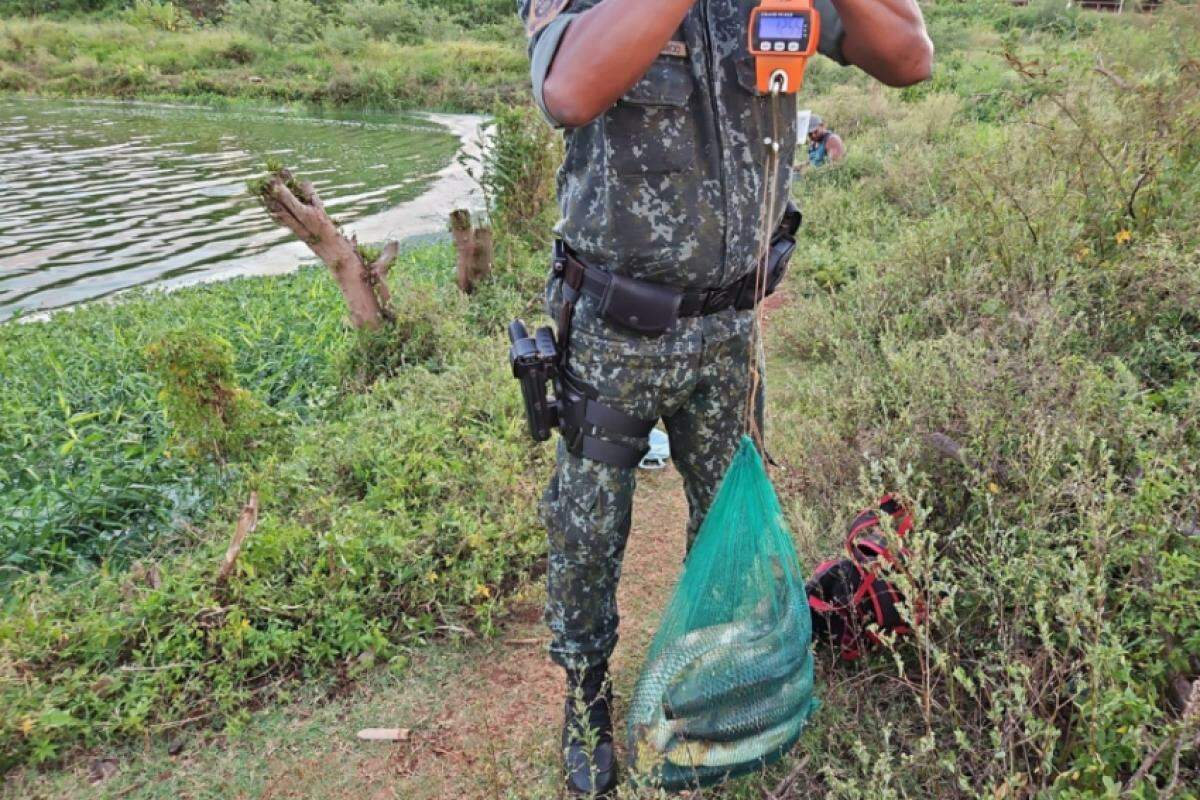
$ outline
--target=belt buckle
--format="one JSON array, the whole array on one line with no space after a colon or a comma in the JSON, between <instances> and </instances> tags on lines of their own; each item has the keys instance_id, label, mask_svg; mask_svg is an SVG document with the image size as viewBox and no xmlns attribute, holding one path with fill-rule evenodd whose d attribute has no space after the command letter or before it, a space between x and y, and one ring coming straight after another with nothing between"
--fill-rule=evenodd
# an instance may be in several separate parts
<instances>
[{"instance_id":1,"label":"belt buckle","mask_svg":"<svg viewBox=\"0 0 1200 800\"><path fill-rule=\"evenodd\" d=\"M552 267L554 273L561 275L564 271L567 263L568 255L566 246L564 241L560 239L555 239L553 244Z\"/></svg>"}]
</instances>

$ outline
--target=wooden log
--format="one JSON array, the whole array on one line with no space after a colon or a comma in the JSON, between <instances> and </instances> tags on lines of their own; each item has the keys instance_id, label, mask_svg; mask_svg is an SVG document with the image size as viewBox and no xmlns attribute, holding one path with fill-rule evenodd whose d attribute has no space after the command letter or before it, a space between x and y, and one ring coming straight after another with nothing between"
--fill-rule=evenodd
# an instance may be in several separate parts
<instances>
[{"instance_id":1,"label":"wooden log","mask_svg":"<svg viewBox=\"0 0 1200 800\"><path fill-rule=\"evenodd\" d=\"M465 209L455 209L450 214L450 227L452 239L456 253L456 273L458 289L465 293L469 293L473 287L471 279L474 261L474 242L470 212Z\"/></svg>"},{"instance_id":2,"label":"wooden log","mask_svg":"<svg viewBox=\"0 0 1200 800\"><path fill-rule=\"evenodd\" d=\"M393 242L388 245L381 256L368 266L354 238L347 238L326 211L310 181L298 181L286 168L276 168L264 180L252 182L251 188L275 222L291 231L304 242L330 270L347 304L351 323L356 328L374 328L391 318L390 299L384 278L397 250Z\"/></svg>"},{"instance_id":3,"label":"wooden log","mask_svg":"<svg viewBox=\"0 0 1200 800\"><path fill-rule=\"evenodd\" d=\"M494 258L494 250L492 230L486 226L475 228L473 238L474 250L472 280L472 285L477 284L491 274Z\"/></svg>"},{"instance_id":4,"label":"wooden log","mask_svg":"<svg viewBox=\"0 0 1200 800\"><path fill-rule=\"evenodd\" d=\"M491 229L486 226L474 227L468 209L457 209L451 212L449 220L450 230L456 253L456 275L458 288L465 293L471 293L477 284L491 272L494 258L493 238Z\"/></svg>"}]
</instances>

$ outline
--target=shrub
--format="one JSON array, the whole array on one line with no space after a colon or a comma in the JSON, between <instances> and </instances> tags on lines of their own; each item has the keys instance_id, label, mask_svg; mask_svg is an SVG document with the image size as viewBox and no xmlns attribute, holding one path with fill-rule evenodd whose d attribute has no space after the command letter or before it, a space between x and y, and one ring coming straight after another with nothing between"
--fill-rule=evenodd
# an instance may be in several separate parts
<instances>
[{"instance_id":1,"label":"shrub","mask_svg":"<svg viewBox=\"0 0 1200 800\"><path fill-rule=\"evenodd\" d=\"M300 43L312 41L318 37L319 17L316 7L305 0L231 0L224 16L225 24L261 38L273 44Z\"/></svg>"},{"instance_id":2,"label":"shrub","mask_svg":"<svg viewBox=\"0 0 1200 800\"><path fill-rule=\"evenodd\" d=\"M169 0L135 0L134 4L125 10L121 16L125 21L137 27L173 32L187 29L192 26L192 16Z\"/></svg>"},{"instance_id":3,"label":"shrub","mask_svg":"<svg viewBox=\"0 0 1200 800\"><path fill-rule=\"evenodd\" d=\"M544 247L554 221L554 180L561 153L560 140L532 106L527 103L495 107L488 129L489 138L478 161L464 164L482 188L491 221L500 232L515 237L536 248Z\"/></svg>"},{"instance_id":4,"label":"shrub","mask_svg":"<svg viewBox=\"0 0 1200 800\"><path fill-rule=\"evenodd\" d=\"M527 470L529 454L513 382L495 353L503 351L499 339L440 375L414 367L344 409L340 419L304 430L291 457L270 465L246 484L260 490L262 513L237 562L234 576L222 587L213 580L229 531L221 524L189 551L156 560L154 568L125 574L106 572L69 587L51 588L35 578L13 585L0 625L0 771L22 761L38 763L63 756L70 750L149 734L184 719L203 718L208 725L236 730L251 709L291 675L317 679L379 663L404 664L407 651L449 626L487 629L499 596L518 581L541 550Z\"/></svg>"},{"instance_id":5,"label":"shrub","mask_svg":"<svg viewBox=\"0 0 1200 800\"><path fill-rule=\"evenodd\" d=\"M965 124L932 96L918 121L899 116L849 145L881 166L847 182L836 168L811 177L807 233L822 252L857 255L854 274L833 292L800 283L807 295L774 318L774 455L803 472L787 495L809 563L828 554L830 531L886 490L903 492L921 517L904 590L931 610L931 622L862 667L825 664L829 724L812 726L801 750L821 753L822 768L797 793L835 797L1184 796L1195 779L1195 721L1181 720L1175 683L1196 677L1200 623L1176 604L1200 607L1200 540L1191 535L1200 489L1200 348L1200 239L1194 223L1200 156L1193 134L1200 77L1188 68L1200 44L1195 14L1169 11L1162 20L1130 28L1143 46L1130 50L1125 34L1101 38L1093 49L1010 55L1013 87L1033 100L1007 124ZM945 459L927 444L931 433L946 434L963 446L964 461ZM1098 57L1130 82L1126 89L1090 72Z\"/></svg>"},{"instance_id":6,"label":"shrub","mask_svg":"<svg viewBox=\"0 0 1200 800\"><path fill-rule=\"evenodd\" d=\"M536 483L516 387L503 362L502 324L525 299L490 281L468 303L453 290L450 247L436 246L400 254L391 274L398 317L390 338L379 341L362 394L340 395L338 367L362 358L361 345L344 325L341 296L323 268L283 277L206 285L144 300L91 306L57 318L54 325L0 326L0 353L15 380L0 385L0 410L6 423L0 442L0 504L26 516L31 491L75 497L41 476L66 471L62 442L88 457L71 475L107 481L136 501L135 480L179 503L179 474L204 478L196 493L221 514L180 514L191 522L184 549L164 538L132 569L79 570L69 581L31 572L40 554L31 548L27 568L8 578L0 624L0 768L57 759L77 748L128 740L198 716L214 727L236 730L251 708L297 675L319 682L382 662L401 668L412 649L449 628L490 629L492 611L542 551L533 510ZM191 435L210 438L231 404L244 382L292 424L285 446L263 446L255 461L230 462L218 475L171 454L142 353L148 345L173 420L189 419ZM213 580L237 509L251 489L261 494L261 516L225 585ZM122 452L139 458L141 471L98 476ZM172 523L172 507L157 499L141 506ZM23 519L0 517L3 532L24 533ZM56 508L46 514L55 531L69 523ZM82 536L71 545L93 553L101 545ZM130 514L121 523L133 529L141 522Z\"/></svg>"},{"instance_id":7,"label":"shrub","mask_svg":"<svg viewBox=\"0 0 1200 800\"><path fill-rule=\"evenodd\" d=\"M327 48L335 53L347 56L357 54L365 48L369 40L365 29L342 24L331 24L326 27L322 36L322 42Z\"/></svg>"},{"instance_id":8,"label":"shrub","mask_svg":"<svg viewBox=\"0 0 1200 800\"><path fill-rule=\"evenodd\" d=\"M335 362L350 336L340 323L343 305L336 288L320 270L307 270L271 281L239 280L142 298L127 295L119 305L93 304L55 317L52 324L0 324L0 359L4 364L4 380L0 382L0 527L0 582L27 570L77 568L87 573L100 560L139 551L178 527L180 518L200 525L215 499L222 497L224 480L214 468L179 458L169 445L171 433L157 396L162 383L148 372L144 348L180 327L239 343L233 358L237 384L253 386L258 397L285 416L304 422L327 412L336 399Z\"/></svg>"},{"instance_id":9,"label":"shrub","mask_svg":"<svg viewBox=\"0 0 1200 800\"><path fill-rule=\"evenodd\" d=\"M128 0L0 0L0 16L38 16L54 14L66 15L71 14L82 14L116 10L124 6Z\"/></svg>"},{"instance_id":10,"label":"shrub","mask_svg":"<svg viewBox=\"0 0 1200 800\"><path fill-rule=\"evenodd\" d=\"M1066 4L1053 0L1032 0L1027 5L1012 8L1009 14L1001 18L998 26L1000 30L1017 30L1048 34L1056 37L1073 39L1091 33L1094 29L1094 17L1075 4Z\"/></svg>"},{"instance_id":11,"label":"shrub","mask_svg":"<svg viewBox=\"0 0 1200 800\"><path fill-rule=\"evenodd\" d=\"M150 371L164 384L158 396L174 429L175 441L193 457L213 455L223 459L244 456L260 442L270 424L270 418L260 402L249 392L237 385L233 367L233 348L224 338L206 335L194 329L183 329L170 332L145 348Z\"/></svg>"},{"instance_id":12,"label":"shrub","mask_svg":"<svg viewBox=\"0 0 1200 800\"><path fill-rule=\"evenodd\" d=\"M412 0L415 4L422 8L446 13L459 24L468 27L474 27L488 25L500 25L511 22L516 17L514 4L504 0Z\"/></svg>"},{"instance_id":13,"label":"shrub","mask_svg":"<svg viewBox=\"0 0 1200 800\"><path fill-rule=\"evenodd\" d=\"M461 292L447 287L429 287L426 291L407 291L401 302L395 304L393 321L377 329L356 331L354 342L340 359L339 368L343 384L354 390L366 389L380 379L395 376L408 367L419 366L434 372L441 371L457 352L470 347L471 343L462 323L466 302Z\"/></svg>"},{"instance_id":14,"label":"shrub","mask_svg":"<svg viewBox=\"0 0 1200 800\"><path fill-rule=\"evenodd\" d=\"M402 44L417 44L427 40L445 38L455 32L455 27L439 5L422 6L408 0L354 0L341 8L337 17L350 26L366 30L373 38L392 41Z\"/></svg>"},{"instance_id":15,"label":"shrub","mask_svg":"<svg viewBox=\"0 0 1200 800\"><path fill-rule=\"evenodd\" d=\"M220 20L226 10L227 0L177 0L176 4L186 11L194 19L208 22Z\"/></svg>"},{"instance_id":16,"label":"shrub","mask_svg":"<svg viewBox=\"0 0 1200 800\"><path fill-rule=\"evenodd\" d=\"M242 65L246 65L252 63L255 59L256 55L252 45L248 42L240 40L233 40L219 52L221 58L235 64Z\"/></svg>"}]
</instances>

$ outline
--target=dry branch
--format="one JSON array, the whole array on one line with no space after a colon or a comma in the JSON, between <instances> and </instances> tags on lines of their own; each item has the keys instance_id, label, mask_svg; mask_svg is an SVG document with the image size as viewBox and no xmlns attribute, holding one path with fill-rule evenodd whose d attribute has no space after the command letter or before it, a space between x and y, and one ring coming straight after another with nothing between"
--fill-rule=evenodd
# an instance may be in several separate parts
<instances>
[{"instance_id":1,"label":"dry branch","mask_svg":"<svg viewBox=\"0 0 1200 800\"><path fill-rule=\"evenodd\" d=\"M216 579L217 585L223 585L228 579L233 569L247 537L256 527L258 519L258 497L257 492L252 492L248 501L241 511L235 532L225 553Z\"/></svg>"},{"instance_id":2,"label":"dry branch","mask_svg":"<svg viewBox=\"0 0 1200 800\"><path fill-rule=\"evenodd\" d=\"M1177 763L1177 759L1183 750L1200 744L1200 678L1190 685L1187 701L1182 711L1175 731L1169 735L1152 751L1144 759L1136 771L1124 785L1121 796L1129 795L1138 784L1148 776L1150 771L1168 749L1173 746L1173 762ZM1173 763L1172 791L1176 781L1177 769Z\"/></svg>"},{"instance_id":3,"label":"dry branch","mask_svg":"<svg viewBox=\"0 0 1200 800\"><path fill-rule=\"evenodd\" d=\"M1097 73L1107 78L1119 89L1123 91L1128 91L1133 87L1124 79L1105 66L1103 59L1098 57L1097 62L1093 69Z\"/></svg>"},{"instance_id":4,"label":"dry branch","mask_svg":"<svg viewBox=\"0 0 1200 800\"><path fill-rule=\"evenodd\" d=\"M355 328L376 327L392 317L390 298L385 279L388 269L395 258L398 248L394 242L389 243L378 258L367 265L355 238L347 238L328 214L310 182L296 180L292 173L283 167L272 171L264 180L253 183L251 188L275 222L293 232L323 261L334 277L348 306L351 322Z\"/></svg>"},{"instance_id":5,"label":"dry branch","mask_svg":"<svg viewBox=\"0 0 1200 800\"><path fill-rule=\"evenodd\" d=\"M810 760L810 756L806 755L800 761L778 785L771 791L766 794L765 800L785 800L790 794L792 789L806 768Z\"/></svg>"}]
</instances>

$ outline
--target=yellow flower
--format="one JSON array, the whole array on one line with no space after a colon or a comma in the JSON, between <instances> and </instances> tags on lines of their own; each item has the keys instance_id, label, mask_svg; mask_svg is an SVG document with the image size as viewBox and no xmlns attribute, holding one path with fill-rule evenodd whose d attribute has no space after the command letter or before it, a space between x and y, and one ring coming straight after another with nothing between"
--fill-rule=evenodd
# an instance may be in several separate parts
<instances>
[{"instance_id":1,"label":"yellow flower","mask_svg":"<svg viewBox=\"0 0 1200 800\"><path fill-rule=\"evenodd\" d=\"M478 584L475 590L475 596L483 598L491 598L491 591L489 587L483 584Z\"/></svg>"},{"instance_id":2,"label":"yellow flower","mask_svg":"<svg viewBox=\"0 0 1200 800\"><path fill-rule=\"evenodd\" d=\"M20 728L23 734L26 736L30 734L34 726L34 720L30 717L25 717L20 724Z\"/></svg>"},{"instance_id":3,"label":"yellow flower","mask_svg":"<svg viewBox=\"0 0 1200 800\"><path fill-rule=\"evenodd\" d=\"M1086 245L1080 247L1076 254L1078 260L1082 261L1088 258L1091 254L1091 249Z\"/></svg>"},{"instance_id":4,"label":"yellow flower","mask_svg":"<svg viewBox=\"0 0 1200 800\"><path fill-rule=\"evenodd\" d=\"M249 628L250 626L248 619L244 618L241 621L241 628L243 631Z\"/></svg>"},{"instance_id":5,"label":"yellow flower","mask_svg":"<svg viewBox=\"0 0 1200 800\"><path fill-rule=\"evenodd\" d=\"M987 485L987 490L993 494L1000 494L1000 487L994 482L989 482Z\"/></svg>"},{"instance_id":6,"label":"yellow flower","mask_svg":"<svg viewBox=\"0 0 1200 800\"><path fill-rule=\"evenodd\" d=\"M1133 237L1131 232L1126 229L1122 229L1115 234L1115 240L1118 245L1127 245L1132 241Z\"/></svg>"},{"instance_id":7,"label":"yellow flower","mask_svg":"<svg viewBox=\"0 0 1200 800\"><path fill-rule=\"evenodd\" d=\"M439 577L438 573L434 571L430 571L425 575L425 580L430 583L435 583L438 581Z\"/></svg>"}]
</instances>

